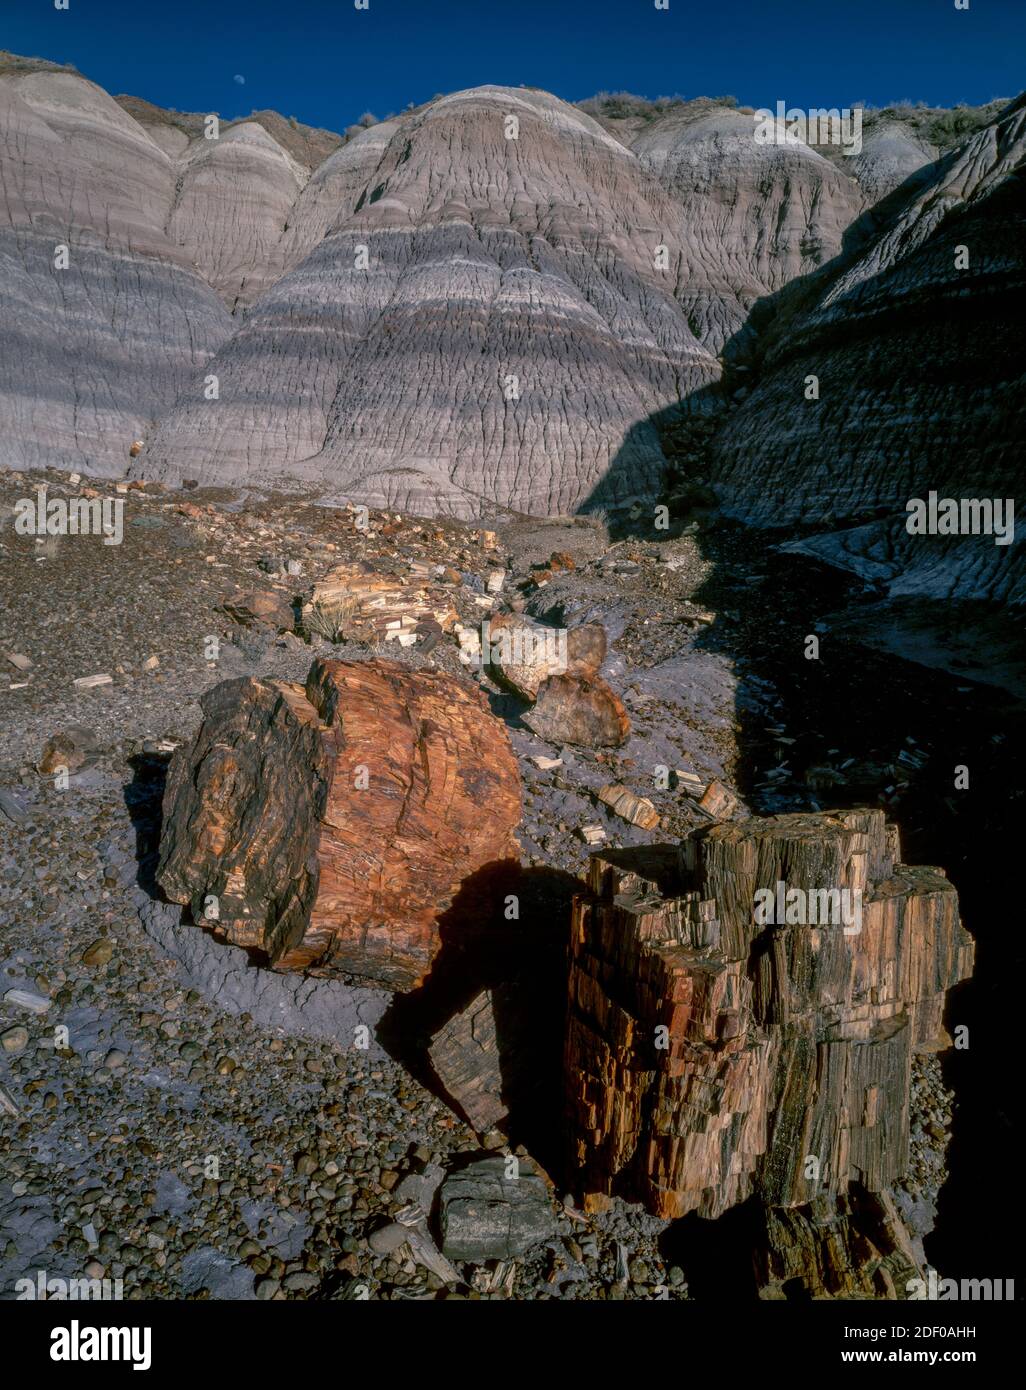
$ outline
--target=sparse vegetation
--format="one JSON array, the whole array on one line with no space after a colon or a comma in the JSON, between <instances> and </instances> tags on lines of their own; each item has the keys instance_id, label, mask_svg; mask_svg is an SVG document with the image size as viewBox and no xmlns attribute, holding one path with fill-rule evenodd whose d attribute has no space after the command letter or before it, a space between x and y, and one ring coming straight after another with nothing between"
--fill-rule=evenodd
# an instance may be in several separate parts
<instances>
[{"instance_id":1,"label":"sparse vegetation","mask_svg":"<svg viewBox=\"0 0 1026 1390\"><path fill-rule=\"evenodd\" d=\"M303 612L303 627L309 634L319 636L332 643L337 643L343 641L356 609L356 600L350 596L335 601L330 604L316 602Z\"/></svg>"},{"instance_id":2,"label":"sparse vegetation","mask_svg":"<svg viewBox=\"0 0 1026 1390\"><path fill-rule=\"evenodd\" d=\"M1000 98L979 106L961 103L951 108L931 108L924 103L903 99L882 107L874 107L862 101L845 103L850 107L861 106L864 112L864 126L867 131L874 125L890 120L904 124L921 140L944 150L954 147L992 120L1009 98ZM625 91L616 92L600 91L592 97L576 103L579 109L598 119L654 121L668 112L686 106L698 112L705 107L729 108L751 115L755 108L740 105L737 98L731 94L707 97L684 98L678 94L651 99Z\"/></svg>"},{"instance_id":3,"label":"sparse vegetation","mask_svg":"<svg viewBox=\"0 0 1026 1390\"><path fill-rule=\"evenodd\" d=\"M653 100L624 91L614 92L601 91L592 97L577 103L579 109L594 117L609 119L641 118L648 121L653 120L674 108L685 104L686 99L679 95L659 97ZM736 106L736 99L729 98L730 102Z\"/></svg>"},{"instance_id":4,"label":"sparse vegetation","mask_svg":"<svg viewBox=\"0 0 1026 1390\"><path fill-rule=\"evenodd\" d=\"M62 64L41 58L21 56L5 50L0 50L0 76L43 71L65 72L78 74L78 70L73 63Z\"/></svg>"},{"instance_id":5,"label":"sparse vegetation","mask_svg":"<svg viewBox=\"0 0 1026 1390\"><path fill-rule=\"evenodd\" d=\"M879 108L856 102L864 108L864 129L868 132L875 125L896 121L908 127L920 139L938 147L942 151L956 146L994 119L1009 99L1000 97L980 106L970 106L962 102L951 108L932 108L923 103L904 99Z\"/></svg>"}]
</instances>

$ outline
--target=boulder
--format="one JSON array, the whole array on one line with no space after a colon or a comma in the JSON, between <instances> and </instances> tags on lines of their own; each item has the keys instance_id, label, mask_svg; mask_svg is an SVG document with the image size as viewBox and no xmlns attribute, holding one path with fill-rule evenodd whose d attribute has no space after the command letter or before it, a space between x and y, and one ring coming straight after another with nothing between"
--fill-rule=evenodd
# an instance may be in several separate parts
<instances>
[{"instance_id":1,"label":"boulder","mask_svg":"<svg viewBox=\"0 0 1026 1390\"><path fill-rule=\"evenodd\" d=\"M441 945L439 921L461 888L481 870L518 856L513 833L521 814L519 771L504 726L491 715L481 694L443 673L409 670L380 660L363 662L316 661L304 685L247 677L218 684L201 699L204 717L196 736L172 758L165 796L158 880L170 900L189 905L193 919L228 941L258 951L274 969L356 975L402 991L421 983Z\"/></svg>"},{"instance_id":2,"label":"boulder","mask_svg":"<svg viewBox=\"0 0 1026 1390\"><path fill-rule=\"evenodd\" d=\"M543 1177L528 1170L528 1160L489 1155L446 1177L440 1191L440 1208L444 1255L449 1259L473 1263L494 1259L512 1259L555 1235L556 1225L552 1206ZM512 1166L517 1176L509 1176Z\"/></svg>"},{"instance_id":3,"label":"boulder","mask_svg":"<svg viewBox=\"0 0 1026 1390\"><path fill-rule=\"evenodd\" d=\"M593 622L569 629L546 626L523 614L513 612L500 614L490 619L488 625L489 672L497 681L525 699L534 701L543 682L553 675L571 674L587 680L596 677L606 654L607 642L605 630L600 623Z\"/></svg>"},{"instance_id":4,"label":"boulder","mask_svg":"<svg viewBox=\"0 0 1026 1390\"><path fill-rule=\"evenodd\" d=\"M568 743L588 747L620 746L630 733L630 722L623 703L602 678L595 676L589 678L567 674L549 677L540 685L534 708L523 716L523 721L535 733L553 743Z\"/></svg>"}]
</instances>

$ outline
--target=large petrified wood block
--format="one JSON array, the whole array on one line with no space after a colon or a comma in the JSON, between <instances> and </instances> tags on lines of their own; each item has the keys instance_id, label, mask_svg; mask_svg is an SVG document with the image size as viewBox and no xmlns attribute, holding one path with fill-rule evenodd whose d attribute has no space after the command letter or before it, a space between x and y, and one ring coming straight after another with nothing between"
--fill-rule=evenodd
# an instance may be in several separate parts
<instances>
[{"instance_id":1,"label":"large petrified wood block","mask_svg":"<svg viewBox=\"0 0 1026 1390\"><path fill-rule=\"evenodd\" d=\"M897 834L877 809L812 815L790 815L703 827L680 845L608 851L593 855L587 888L574 902L565 1065L571 1165L591 1199L622 1190L664 1218L696 1211L711 1218L755 1192L766 1204L790 1207L845 1193L851 1181L878 1193L904 1174L907 1166L909 1069L912 1050L936 1046L945 991L972 972L973 945L960 923L956 891L940 871L899 865ZM859 909L845 917L845 902Z\"/></svg>"},{"instance_id":2,"label":"large petrified wood block","mask_svg":"<svg viewBox=\"0 0 1026 1390\"><path fill-rule=\"evenodd\" d=\"M158 880L170 900L190 905L194 920L237 945L258 949L276 969L358 975L401 990L421 982L440 946L439 919L464 883L487 865L518 857L513 832L521 813L519 772L504 726L491 715L480 693L441 673L408 670L383 660L362 662L316 661L304 686L275 680L237 679L216 686L201 700L204 718L193 743L178 750L172 760L165 798Z\"/></svg>"}]
</instances>

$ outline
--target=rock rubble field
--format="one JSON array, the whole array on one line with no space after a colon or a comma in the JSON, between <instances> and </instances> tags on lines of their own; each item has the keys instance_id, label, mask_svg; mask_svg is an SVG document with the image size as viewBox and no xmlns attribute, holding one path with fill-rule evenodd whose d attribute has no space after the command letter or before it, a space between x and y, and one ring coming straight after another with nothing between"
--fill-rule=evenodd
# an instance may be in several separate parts
<instances>
[{"instance_id":1,"label":"rock rubble field","mask_svg":"<svg viewBox=\"0 0 1026 1390\"><path fill-rule=\"evenodd\" d=\"M891 816L916 804L925 730L938 711L929 681L914 698L919 737L889 749L839 748L787 722L788 691L760 672L767 582L777 598L776 642L790 642L785 560L753 567L741 530L728 521L665 540L614 542L595 521L498 520L490 527L377 512L338 511L285 498L143 485L124 490L124 545L107 548L98 536L36 539L13 532L13 502L43 484L54 497L79 486L56 474L4 477L0 562L7 601L0 623L7 716L0 753L0 855L5 926L0 978L0 1083L5 1113L0 1274L4 1289L34 1271L123 1280L126 1298L689 1298L702 1267L684 1229L626 1193L587 1203L559 1152L566 922L590 856L685 840L720 819L854 804L875 785ZM519 918L478 904L478 919L445 929L432 990L392 993L361 975L357 958L327 972L279 971L168 900L158 884L162 805L170 760L185 758L204 717L199 698L223 682L303 682L322 659L428 673L479 700L513 750L523 793L519 867L497 890L517 897ZM601 621L609 644L600 669L630 721L626 740L614 748L551 742L527 728L531 706L484 664L466 660L485 618L503 612L574 628ZM911 1058L909 1169L886 1198L921 1267L942 1184L954 1100L932 1052ZM336 618L362 635L304 631L315 597L347 555L390 583L369 592L403 595L379 632L361 629L355 607ZM422 592L445 620L403 644L401 611L423 612ZM846 601L836 579L821 587L820 603ZM502 1085L485 1093L498 1051ZM781 1296L767 1267L762 1296ZM720 623L732 638L709 641Z\"/></svg>"}]
</instances>

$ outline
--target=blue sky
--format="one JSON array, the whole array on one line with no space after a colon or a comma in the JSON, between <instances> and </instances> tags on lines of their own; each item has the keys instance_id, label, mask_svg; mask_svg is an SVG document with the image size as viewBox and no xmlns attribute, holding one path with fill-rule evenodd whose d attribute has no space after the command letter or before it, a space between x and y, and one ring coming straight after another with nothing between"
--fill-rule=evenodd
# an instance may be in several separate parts
<instances>
[{"instance_id":1,"label":"blue sky","mask_svg":"<svg viewBox=\"0 0 1026 1390\"><path fill-rule=\"evenodd\" d=\"M671 0L668 11L657 11L652 0L369 0L369 10L357 12L351 0L69 0L68 11L57 11L52 0L0 0L0 47L73 64L112 93L130 93L179 110L216 111L226 118L269 107L314 125L340 130L368 109L380 116L437 94L487 82L535 85L574 101L602 89L657 95L732 95L752 106L832 106L864 101L877 106L904 97L940 106L1015 95L1022 85L1026 47L1026 0L971 0L967 13L948 0Z\"/></svg>"}]
</instances>

